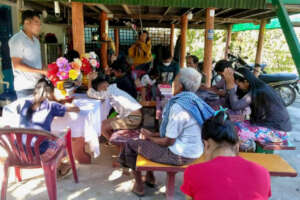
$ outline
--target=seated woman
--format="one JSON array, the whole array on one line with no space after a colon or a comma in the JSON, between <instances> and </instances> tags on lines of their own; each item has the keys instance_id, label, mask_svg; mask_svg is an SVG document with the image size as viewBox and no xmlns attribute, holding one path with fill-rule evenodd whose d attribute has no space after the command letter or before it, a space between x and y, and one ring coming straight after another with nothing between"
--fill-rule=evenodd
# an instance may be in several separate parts
<instances>
[{"instance_id":1,"label":"seated woman","mask_svg":"<svg viewBox=\"0 0 300 200\"><path fill-rule=\"evenodd\" d=\"M232 69L232 62L225 60L220 60L220 61L216 63L215 70L222 78L213 88L209 89L209 91L212 91L219 95L219 100L214 101L208 103L214 108L219 110L219 106L229 107L228 113L232 115L240 115L245 117L249 115L250 115L251 111L250 110L250 100L251 98L249 93L245 92L236 86L235 84L230 92L227 92L226 87L228 83L228 77L225 76L225 71L228 69ZM201 92L205 94L205 90L201 90L203 91Z\"/></svg>"},{"instance_id":2,"label":"seated woman","mask_svg":"<svg viewBox=\"0 0 300 200\"><path fill-rule=\"evenodd\" d=\"M124 91L118 88L116 84L109 84L106 80L100 77L97 77L97 72L93 72L88 75L89 81L87 95L91 98L99 99L100 100L104 100L108 99L110 104L118 114L116 118L104 120L102 123L101 131L104 137L109 140L114 130L118 130L135 129L139 128L142 121L142 116L141 109L142 107L134 98Z\"/></svg>"},{"instance_id":3,"label":"seated woman","mask_svg":"<svg viewBox=\"0 0 300 200\"><path fill-rule=\"evenodd\" d=\"M245 104L250 104L251 110L250 121L247 121L236 123L236 127L239 135L242 142L241 149L245 150L251 147L249 144L254 144L253 141L268 142L281 142L287 140L287 136L286 132L291 130L292 127L288 112L282 100L275 90L262 81L255 77L252 72L245 68L238 68L235 72L231 69L226 69L224 73L227 89L232 102L238 102L234 88L235 82L241 90L247 93L247 99L245 99Z\"/></svg>"},{"instance_id":4,"label":"seated woman","mask_svg":"<svg viewBox=\"0 0 300 200\"><path fill-rule=\"evenodd\" d=\"M51 124L55 116L56 117L63 117L66 112L79 112L79 108L71 105L67 106L55 102L54 91L54 87L51 82L51 81L45 78L40 79L35 87L33 94L33 99L27 99L23 102L18 105L17 111L20 116L20 127L29 128L40 129L45 130L51 132ZM58 140L58 142L49 141L45 141L41 144L39 148L42 159L46 161L52 158L56 153L59 148L59 146L63 144L63 140ZM71 168L69 164L64 163L59 166L59 172L63 175L67 173ZM26 141L26 138L22 139Z\"/></svg>"},{"instance_id":5,"label":"seated woman","mask_svg":"<svg viewBox=\"0 0 300 200\"><path fill-rule=\"evenodd\" d=\"M189 166L185 171L183 184L181 187L181 191L186 194L187 200L221 200L219 199L251 200L255 199L266 200L271 196L271 188L269 172L264 168L252 162L246 160L238 156L239 146L239 138L235 131L234 126L230 120L228 114L222 111L217 111L215 116L206 121L203 125L202 132L202 139L204 142L204 153L206 161L205 163L198 164Z\"/></svg>"},{"instance_id":6,"label":"seated woman","mask_svg":"<svg viewBox=\"0 0 300 200\"><path fill-rule=\"evenodd\" d=\"M184 165L191 162L201 156L203 151L203 145L201 137L201 127L205 120L212 116L215 111L193 93L199 88L201 81L201 74L194 69L190 68L183 68L176 77L173 83L173 94L175 95L167 104L164 109L162 123L160 129L160 133L153 133L147 130L142 129L141 133L146 139L133 140L129 140L126 144L119 158L121 164L125 167L131 168L135 177L135 184L133 190L133 192L139 196L144 195L144 188L142 180L141 172L135 171L136 163L136 159L139 154L155 162L176 165ZM153 186L155 181L154 174L148 170L146 177L146 183Z\"/></svg>"}]
</instances>

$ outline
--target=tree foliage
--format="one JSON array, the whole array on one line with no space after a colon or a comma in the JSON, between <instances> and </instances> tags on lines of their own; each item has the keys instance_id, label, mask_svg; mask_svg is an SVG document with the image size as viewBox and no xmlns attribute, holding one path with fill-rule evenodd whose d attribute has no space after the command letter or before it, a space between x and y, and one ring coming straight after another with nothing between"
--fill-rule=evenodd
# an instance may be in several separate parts
<instances>
[{"instance_id":1,"label":"tree foliage","mask_svg":"<svg viewBox=\"0 0 300 200\"><path fill-rule=\"evenodd\" d=\"M266 30L265 35L264 42L262 59L262 63L265 63L269 66L265 69L269 72L296 72L296 68L287 44L283 33L281 29L274 29L272 30ZM230 45L230 50L234 55L239 55L243 58L249 63L254 63L255 61L258 39L258 35L259 31L254 30L252 31L247 31L232 33L232 41ZM203 60L204 54L205 32L202 30L189 29L187 33L187 52L198 57L200 61ZM214 33L213 59L217 61L224 58L225 45L226 41L226 31L220 30L216 30ZM300 29L296 29L297 35L300 40Z\"/></svg>"}]
</instances>

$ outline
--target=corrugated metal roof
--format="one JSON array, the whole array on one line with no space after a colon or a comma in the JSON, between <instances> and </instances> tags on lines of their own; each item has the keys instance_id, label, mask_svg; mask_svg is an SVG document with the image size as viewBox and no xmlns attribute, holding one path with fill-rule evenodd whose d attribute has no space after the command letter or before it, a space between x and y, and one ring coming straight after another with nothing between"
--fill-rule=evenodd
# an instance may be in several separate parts
<instances>
[{"instance_id":1,"label":"corrugated metal roof","mask_svg":"<svg viewBox=\"0 0 300 200\"><path fill-rule=\"evenodd\" d=\"M73 1L82 2L95 3L99 3L107 5L119 5L124 4L131 5L152 6L171 7L194 8L207 8L211 7L218 8L230 8L253 9L264 9L266 6L266 1L268 0L71 0Z\"/></svg>"}]
</instances>

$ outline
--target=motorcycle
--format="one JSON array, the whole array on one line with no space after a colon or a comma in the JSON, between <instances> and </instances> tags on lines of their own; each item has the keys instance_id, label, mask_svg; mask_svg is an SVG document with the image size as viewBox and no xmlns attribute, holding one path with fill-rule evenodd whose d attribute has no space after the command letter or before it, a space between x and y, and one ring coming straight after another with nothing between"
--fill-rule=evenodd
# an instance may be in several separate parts
<instances>
[{"instance_id":1,"label":"motorcycle","mask_svg":"<svg viewBox=\"0 0 300 200\"><path fill-rule=\"evenodd\" d=\"M282 99L286 107L294 103L294 102L296 98L296 93L300 94L299 88L298 86L299 78L296 74L286 73L281 73L267 74L265 70L266 64L259 65L257 64L254 65L248 64L239 56L235 56L231 54L228 54L228 56L229 60L233 62L233 68L236 69L240 67L245 67L249 69L250 71L254 71L255 67L260 67L261 69L261 74L258 78L260 79L272 87L279 95ZM213 83L217 82L220 77L219 78L216 74L213 78Z\"/></svg>"}]
</instances>

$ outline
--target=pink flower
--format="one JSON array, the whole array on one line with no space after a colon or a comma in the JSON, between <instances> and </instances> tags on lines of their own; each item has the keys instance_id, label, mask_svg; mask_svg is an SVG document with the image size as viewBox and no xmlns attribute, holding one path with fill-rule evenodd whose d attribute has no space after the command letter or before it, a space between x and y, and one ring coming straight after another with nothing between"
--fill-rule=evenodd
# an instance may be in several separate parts
<instances>
[{"instance_id":1,"label":"pink flower","mask_svg":"<svg viewBox=\"0 0 300 200\"><path fill-rule=\"evenodd\" d=\"M90 62L91 66L94 67L98 68L99 66L99 64L96 59L91 59Z\"/></svg>"},{"instance_id":2,"label":"pink flower","mask_svg":"<svg viewBox=\"0 0 300 200\"><path fill-rule=\"evenodd\" d=\"M57 73L57 77L58 76L60 80L65 80L69 78L69 74L68 71L60 71Z\"/></svg>"},{"instance_id":3,"label":"pink flower","mask_svg":"<svg viewBox=\"0 0 300 200\"><path fill-rule=\"evenodd\" d=\"M57 66L60 68L62 68L68 64L68 60L66 58L62 57L61 57L57 59L56 62Z\"/></svg>"}]
</instances>

